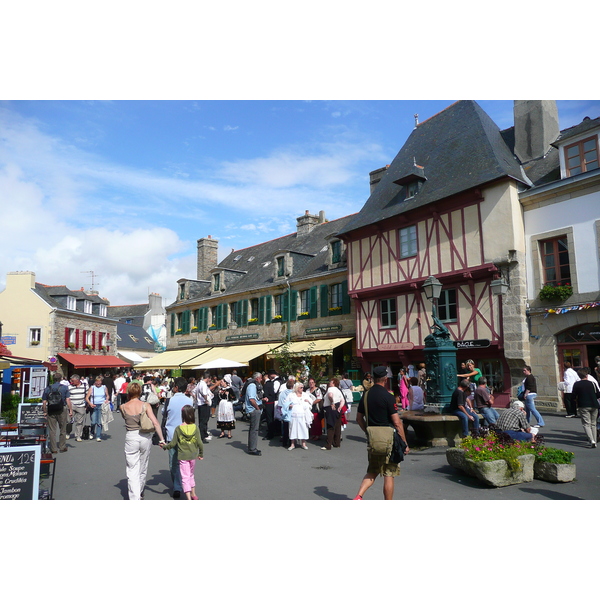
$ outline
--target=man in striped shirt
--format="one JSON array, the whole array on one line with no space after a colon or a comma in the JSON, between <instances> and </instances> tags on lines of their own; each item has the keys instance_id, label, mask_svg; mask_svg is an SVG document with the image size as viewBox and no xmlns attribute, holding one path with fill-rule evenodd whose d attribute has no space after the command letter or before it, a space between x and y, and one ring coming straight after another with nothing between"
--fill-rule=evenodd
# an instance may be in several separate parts
<instances>
[{"instance_id":1,"label":"man in striped shirt","mask_svg":"<svg viewBox=\"0 0 600 600\"><path fill-rule=\"evenodd\" d=\"M86 391L86 387L80 379L80 375L73 374L70 379L71 384L68 387L74 418L74 433L77 442L82 442L82 437L81 439L86 412L85 397Z\"/></svg>"}]
</instances>

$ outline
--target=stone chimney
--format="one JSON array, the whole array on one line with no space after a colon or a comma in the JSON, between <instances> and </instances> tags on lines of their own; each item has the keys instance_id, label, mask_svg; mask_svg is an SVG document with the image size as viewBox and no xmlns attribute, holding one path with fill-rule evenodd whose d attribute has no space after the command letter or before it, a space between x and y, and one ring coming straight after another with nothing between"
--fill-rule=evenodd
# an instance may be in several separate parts
<instances>
[{"instance_id":1,"label":"stone chimney","mask_svg":"<svg viewBox=\"0 0 600 600\"><path fill-rule=\"evenodd\" d=\"M371 194L389 167L387 164L386 166L373 171L369 173L370 183L370 192Z\"/></svg>"},{"instance_id":2,"label":"stone chimney","mask_svg":"<svg viewBox=\"0 0 600 600\"><path fill-rule=\"evenodd\" d=\"M211 277L210 271L218 265L218 240L212 239L210 235L206 238L202 238L197 241L197 280L210 281Z\"/></svg>"},{"instance_id":3,"label":"stone chimney","mask_svg":"<svg viewBox=\"0 0 600 600\"><path fill-rule=\"evenodd\" d=\"M148 297L149 309L152 314L157 314L164 313L162 302L162 298L160 294L156 293L150 293Z\"/></svg>"},{"instance_id":4,"label":"stone chimney","mask_svg":"<svg viewBox=\"0 0 600 600\"><path fill-rule=\"evenodd\" d=\"M556 140L559 134L558 111L556 101L550 100L514 100L514 109L515 154L522 163L544 156L550 148L550 144Z\"/></svg>"},{"instance_id":5,"label":"stone chimney","mask_svg":"<svg viewBox=\"0 0 600 600\"><path fill-rule=\"evenodd\" d=\"M311 232L313 228L321 222L319 215L311 215L307 209L304 215L297 218L297 236L305 235ZM324 218L324 212L323 215Z\"/></svg>"}]
</instances>

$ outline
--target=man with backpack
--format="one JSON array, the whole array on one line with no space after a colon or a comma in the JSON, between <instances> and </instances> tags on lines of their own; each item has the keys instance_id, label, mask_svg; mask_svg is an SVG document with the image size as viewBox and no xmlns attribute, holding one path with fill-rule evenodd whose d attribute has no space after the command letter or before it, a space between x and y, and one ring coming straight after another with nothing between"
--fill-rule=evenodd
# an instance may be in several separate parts
<instances>
[{"instance_id":1,"label":"man with backpack","mask_svg":"<svg viewBox=\"0 0 600 600\"><path fill-rule=\"evenodd\" d=\"M46 417L48 429L49 448L52 453L63 452L67 452L66 437L67 421L73 416L68 387L61 383L62 376L58 373L54 373L52 377L53 383L46 388L42 395L43 412Z\"/></svg>"}]
</instances>

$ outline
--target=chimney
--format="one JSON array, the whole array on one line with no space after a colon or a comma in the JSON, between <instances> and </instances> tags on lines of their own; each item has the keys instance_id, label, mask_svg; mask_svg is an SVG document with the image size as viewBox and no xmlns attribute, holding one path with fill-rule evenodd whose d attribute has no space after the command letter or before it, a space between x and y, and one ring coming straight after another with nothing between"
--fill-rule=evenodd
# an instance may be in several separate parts
<instances>
[{"instance_id":1,"label":"chimney","mask_svg":"<svg viewBox=\"0 0 600 600\"><path fill-rule=\"evenodd\" d=\"M162 306L162 298L160 294L156 293L150 293L148 297L149 309L153 314L159 314L164 312Z\"/></svg>"},{"instance_id":2,"label":"chimney","mask_svg":"<svg viewBox=\"0 0 600 600\"><path fill-rule=\"evenodd\" d=\"M369 173L370 183L370 192L371 194L389 167L387 164L386 166L373 171Z\"/></svg>"},{"instance_id":3,"label":"chimney","mask_svg":"<svg viewBox=\"0 0 600 600\"><path fill-rule=\"evenodd\" d=\"M307 209L304 215L297 218L297 236L301 236L310 233L315 226L320 223L320 217L316 215L311 215Z\"/></svg>"},{"instance_id":4,"label":"chimney","mask_svg":"<svg viewBox=\"0 0 600 600\"><path fill-rule=\"evenodd\" d=\"M218 265L218 240L212 239L210 235L206 238L202 238L197 241L197 280L210 281L211 277L210 271Z\"/></svg>"},{"instance_id":5,"label":"chimney","mask_svg":"<svg viewBox=\"0 0 600 600\"><path fill-rule=\"evenodd\" d=\"M550 144L556 140L559 134L558 112L556 101L550 100L523 100L519 101L514 100L514 109L515 154L522 163L542 157L550 150Z\"/></svg>"}]
</instances>

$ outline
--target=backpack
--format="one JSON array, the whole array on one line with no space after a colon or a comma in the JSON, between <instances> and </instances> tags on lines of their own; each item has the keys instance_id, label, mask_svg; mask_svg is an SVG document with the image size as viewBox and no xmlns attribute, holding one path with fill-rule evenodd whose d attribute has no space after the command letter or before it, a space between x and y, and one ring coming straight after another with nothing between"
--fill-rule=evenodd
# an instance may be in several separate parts
<instances>
[{"instance_id":1,"label":"backpack","mask_svg":"<svg viewBox=\"0 0 600 600\"><path fill-rule=\"evenodd\" d=\"M48 406L48 413L58 413L62 411L64 405L62 395L59 387L50 387L47 400Z\"/></svg>"},{"instance_id":2,"label":"backpack","mask_svg":"<svg viewBox=\"0 0 600 600\"><path fill-rule=\"evenodd\" d=\"M143 387L144 392L143 392L141 400L148 403L148 404L153 405L159 404L160 401L158 397L150 384L144 384Z\"/></svg>"}]
</instances>

